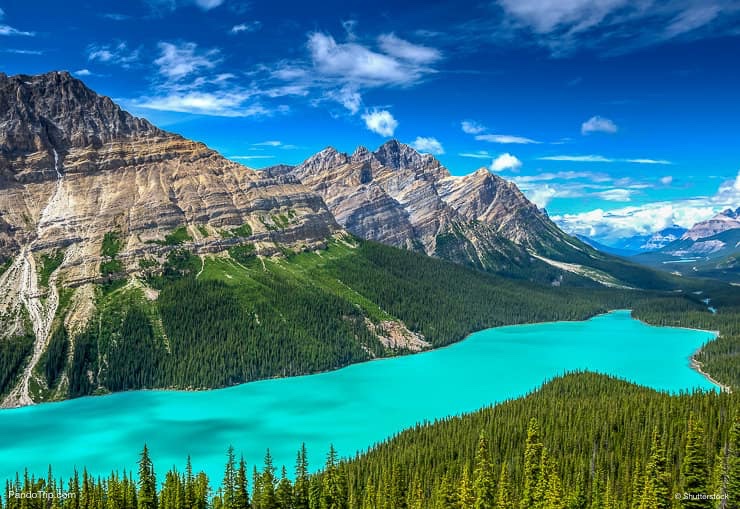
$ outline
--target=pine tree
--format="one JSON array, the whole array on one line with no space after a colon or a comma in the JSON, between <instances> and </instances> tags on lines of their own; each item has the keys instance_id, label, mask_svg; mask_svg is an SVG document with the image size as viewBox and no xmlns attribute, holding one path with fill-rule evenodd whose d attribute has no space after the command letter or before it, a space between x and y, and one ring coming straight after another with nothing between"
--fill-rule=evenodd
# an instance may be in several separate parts
<instances>
[{"instance_id":1,"label":"pine tree","mask_svg":"<svg viewBox=\"0 0 740 509\"><path fill-rule=\"evenodd\" d=\"M260 489L261 493L259 505L259 509L277 509L277 503L275 495L276 480L274 468L271 454L268 448L265 457L263 470L260 476Z\"/></svg>"},{"instance_id":2,"label":"pine tree","mask_svg":"<svg viewBox=\"0 0 740 509\"><path fill-rule=\"evenodd\" d=\"M495 505L496 509L515 509L510 483L507 464L503 463L500 472L496 496L496 503Z\"/></svg>"},{"instance_id":3,"label":"pine tree","mask_svg":"<svg viewBox=\"0 0 740 509\"><path fill-rule=\"evenodd\" d=\"M262 493L262 478L261 474L257 471L257 465L253 466L252 479L252 509L261 509Z\"/></svg>"},{"instance_id":4,"label":"pine tree","mask_svg":"<svg viewBox=\"0 0 740 509\"><path fill-rule=\"evenodd\" d=\"M557 466L554 459L550 458L549 457L545 465L547 482L547 487L544 495L543 506L547 509L564 509L563 499L564 500L561 481L557 470Z\"/></svg>"},{"instance_id":5,"label":"pine tree","mask_svg":"<svg viewBox=\"0 0 740 509\"><path fill-rule=\"evenodd\" d=\"M709 476L707 462L704 447L704 431L700 423L691 416L689 420L687 440L681 469L682 477L682 490L685 495L681 505L685 509L711 509L712 501L693 497L700 497L708 493L709 483Z\"/></svg>"},{"instance_id":6,"label":"pine tree","mask_svg":"<svg viewBox=\"0 0 740 509\"><path fill-rule=\"evenodd\" d=\"M453 485L450 481L448 474L445 473L442 477L441 481L435 491L434 502L434 509L455 509L457 506L457 497Z\"/></svg>"},{"instance_id":7,"label":"pine tree","mask_svg":"<svg viewBox=\"0 0 740 509\"><path fill-rule=\"evenodd\" d=\"M139 459L139 478L138 509L157 509L156 479L153 465L149 455L148 447L145 444ZM82 475L86 478L86 473Z\"/></svg>"},{"instance_id":8,"label":"pine tree","mask_svg":"<svg viewBox=\"0 0 740 509\"><path fill-rule=\"evenodd\" d=\"M305 443L303 443L297 455L296 461L293 503L295 509L309 509L309 489L310 485L309 481L307 453Z\"/></svg>"},{"instance_id":9,"label":"pine tree","mask_svg":"<svg viewBox=\"0 0 740 509\"><path fill-rule=\"evenodd\" d=\"M346 509L346 487L343 482L342 475L339 471L337 465L337 453L333 445L331 445L327 458L323 474L321 496L321 509Z\"/></svg>"},{"instance_id":10,"label":"pine tree","mask_svg":"<svg viewBox=\"0 0 740 509\"><path fill-rule=\"evenodd\" d=\"M421 483L418 478L414 478L411 484L411 488L408 493L407 497L407 501L406 505L408 509L426 509L426 501L424 495L423 489Z\"/></svg>"},{"instance_id":11,"label":"pine tree","mask_svg":"<svg viewBox=\"0 0 740 509\"><path fill-rule=\"evenodd\" d=\"M586 509L588 504L586 494L585 477L582 470L577 473L575 486L568 500L567 507L569 509Z\"/></svg>"},{"instance_id":12,"label":"pine tree","mask_svg":"<svg viewBox=\"0 0 740 509\"><path fill-rule=\"evenodd\" d=\"M640 501L639 509L666 509L670 508L672 504L670 476L668 472L666 453L660 436L657 429L654 429L652 437L650 455L646 466L643 490Z\"/></svg>"},{"instance_id":13,"label":"pine tree","mask_svg":"<svg viewBox=\"0 0 740 509\"><path fill-rule=\"evenodd\" d=\"M236 487L236 468L234 446L229 446L227 453L227 461L225 466L224 477L222 487L222 500L224 509L234 509L234 503Z\"/></svg>"},{"instance_id":14,"label":"pine tree","mask_svg":"<svg viewBox=\"0 0 740 509\"><path fill-rule=\"evenodd\" d=\"M276 497L277 507L280 509L293 509L293 486L287 476L287 472L284 465L281 470L281 476L276 489Z\"/></svg>"},{"instance_id":15,"label":"pine tree","mask_svg":"<svg viewBox=\"0 0 740 509\"><path fill-rule=\"evenodd\" d=\"M243 455L239 462L239 466L236 475L234 501L234 509L250 509L246 464Z\"/></svg>"},{"instance_id":16,"label":"pine tree","mask_svg":"<svg viewBox=\"0 0 740 509\"><path fill-rule=\"evenodd\" d=\"M463 468L463 473L459 483L457 498L457 506L461 509L470 509L475 502L475 497L470 479L470 474L467 465Z\"/></svg>"},{"instance_id":17,"label":"pine tree","mask_svg":"<svg viewBox=\"0 0 740 509\"><path fill-rule=\"evenodd\" d=\"M495 492L493 474L493 468L489 456L490 455L488 441L483 431L481 431L479 438L475 462L473 488L475 498L474 509L493 509L494 505Z\"/></svg>"},{"instance_id":18,"label":"pine tree","mask_svg":"<svg viewBox=\"0 0 740 509\"><path fill-rule=\"evenodd\" d=\"M523 474L524 478L521 505L524 508L530 508L536 506L535 494L542 477L541 470L541 465L544 446L540 440L539 431L539 425L536 419L530 419L527 431L527 436L525 444L524 463L524 469Z\"/></svg>"},{"instance_id":19,"label":"pine tree","mask_svg":"<svg viewBox=\"0 0 740 509\"><path fill-rule=\"evenodd\" d=\"M363 492L363 498L362 502L361 509L376 509L376 501L377 497L375 485L369 477L365 485Z\"/></svg>"},{"instance_id":20,"label":"pine tree","mask_svg":"<svg viewBox=\"0 0 740 509\"><path fill-rule=\"evenodd\" d=\"M726 490L728 497L726 509L740 509L740 479L740 412L735 418L730 434L730 441L729 452L727 462L727 485Z\"/></svg>"}]
</instances>

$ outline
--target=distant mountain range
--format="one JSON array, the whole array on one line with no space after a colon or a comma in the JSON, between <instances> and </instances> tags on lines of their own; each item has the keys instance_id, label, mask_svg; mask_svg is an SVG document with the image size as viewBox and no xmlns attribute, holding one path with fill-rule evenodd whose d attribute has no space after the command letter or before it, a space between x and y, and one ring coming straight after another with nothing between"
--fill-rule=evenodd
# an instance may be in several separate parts
<instances>
[{"instance_id":1,"label":"distant mountain range","mask_svg":"<svg viewBox=\"0 0 740 509\"><path fill-rule=\"evenodd\" d=\"M680 238L673 241L656 250L636 255L632 259L646 265L684 275L707 277L713 277L734 282L740 282L740 206L736 210L728 209L719 213L708 220L700 222L682 234Z\"/></svg>"},{"instance_id":2,"label":"distant mountain range","mask_svg":"<svg viewBox=\"0 0 740 509\"><path fill-rule=\"evenodd\" d=\"M645 252L661 249L670 243L678 239L687 232L687 229L676 225L652 233L644 234L612 240L608 244L582 235L577 236L582 240L592 246L601 251L619 256L630 256Z\"/></svg>"}]
</instances>

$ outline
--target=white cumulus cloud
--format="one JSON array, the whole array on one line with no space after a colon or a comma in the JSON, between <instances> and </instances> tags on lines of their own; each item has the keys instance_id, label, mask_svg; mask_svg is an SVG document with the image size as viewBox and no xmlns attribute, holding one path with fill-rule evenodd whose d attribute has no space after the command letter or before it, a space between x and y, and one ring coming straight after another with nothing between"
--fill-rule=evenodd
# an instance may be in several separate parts
<instances>
[{"instance_id":1,"label":"white cumulus cloud","mask_svg":"<svg viewBox=\"0 0 740 509\"><path fill-rule=\"evenodd\" d=\"M490 167L490 170L498 172L506 170L517 170L522 166L522 162L515 156L509 153L503 153L493 160Z\"/></svg>"},{"instance_id":2,"label":"white cumulus cloud","mask_svg":"<svg viewBox=\"0 0 740 509\"><path fill-rule=\"evenodd\" d=\"M727 208L736 208L740 202L740 171L736 177L722 183L714 195L696 197L672 201L651 202L638 206L630 206L607 210L600 208L576 214L564 214L552 217L563 229L573 234L582 234L608 243L620 238L653 233L673 225L689 228L698 222L708 219L717 213Z\"/></svg>"},{"instance_id":3,"label":"white cumulus cloud","mask_svg":"<svg viewBox=\"0 0 740 509\"><path fill-rule=\"evenodd\" d=\"M439 155L444 154L444 150L442 145L436 138L430 137L417 137L411 144L412 147L418 151L423 153L427 153L435 155Z\"/></svg>"},{"instance_id":4,"label":"white cumulus cloud","mask_svg":"<svg viewBox=\"0 0 740 509\"><path fill-rule=\"evenodd\" d=\"M594 116L581 124L581 133L585 135L591 133L600 132L612 134L617 132L618 128L616 124L610 119L599 116Z\"/></svg>"},{"instance_id":5,"label":"white cumulus cloud","mask_svg":"<svg viewBox=\"0 0 740 509\"><path fill-rule=\"evenodd\" d=\"M385 110L379 110L375 109L362 115L362 118L365 122L367 129L382 136L388 137L392 137L398 125L398 123L389 111Z\"/></svg>"}]
</instances>

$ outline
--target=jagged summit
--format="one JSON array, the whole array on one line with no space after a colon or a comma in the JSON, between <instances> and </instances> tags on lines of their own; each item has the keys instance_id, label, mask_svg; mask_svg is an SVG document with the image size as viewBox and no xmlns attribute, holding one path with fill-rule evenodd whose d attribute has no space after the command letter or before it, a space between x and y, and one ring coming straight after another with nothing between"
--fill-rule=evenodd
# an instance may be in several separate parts
<instances>
[{"instance_id":1,"label":"jagged summit","mask_svg":"<svg viewBox=\"0 0 740 509\"><path fill-rule=\"evenodd\" d=\"M433 155L420 153L410 146L393 139L386 142L373 152L362 146L358 147L351 156L332 149L325 149L290 170L300 181L321 195L339 223L351 232L361 237L415 250L484 268L498 268L516 258L520 260L527 259L529 249L539 250L541 246L556 246L551 251L557 253L562 245L572 251L581 249L581 244L563 233L532 203L513 184L483 168L464 176L453 176Z\"/></svg>"},{"instance_id":2,"label":"jagged summit","mask_svg":"<svg viewBox=\"0 0 740 509\"><path fill-rule=\"evenodd\" d=\"M118 139L141 136L164 135L165 132L155 127L145 119L135 117L122 109L109 98L95 93L82 82L65 71L57 71L33 76L26 75L0 76L0 152L9 157L35 151L56 149L59 153L73 147L93 146L98 147L105 143Z\"/></svg>"}]
</instances>

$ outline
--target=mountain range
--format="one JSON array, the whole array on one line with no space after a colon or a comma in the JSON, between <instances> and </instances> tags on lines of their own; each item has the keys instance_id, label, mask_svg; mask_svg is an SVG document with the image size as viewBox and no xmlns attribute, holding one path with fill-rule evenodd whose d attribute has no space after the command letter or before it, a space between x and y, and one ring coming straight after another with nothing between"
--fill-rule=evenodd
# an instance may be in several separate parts
<instances>
[{"instance_id":1,"label":"mountain range","mask_svg":"<svg viewBox=\"0 0 740 509\"><path fill-rule=\"evenodd\" d=\"M696 224L686 231L678 238L653 251L636 255L632 259L644 264L665 270L668 269L677 274L716 278L740 284L740 206L735 210L727 209L706 220Z\"/></svg>"},{"instance_id":2,"label":"mountain range","mask_svg":"<svg viewBox=\"0 0 740 509\"><path fill-rule=\"evenodd\" d=\"M550 311L564 306L553 286L671 288L671 278L600 252L563 232L512 184L484 169L456 178L434 158L392 139L373 152L361 146L350 156L329 147L297 166L278 166L259 172L232 162L204 145L165 131L120 109L111 99L98 95L65 71L36 75L0 76L0 355L0 389L5 407L107 390L159 386L217 386L272 376L316 371L376 356L422 349L458 339L479 327L519 321L581 315L601 309L567 293L571 310L546 313L533 307L540 299ZM482 277L479 302L493 302L491 290L498 287L501 318L490 310L456 330L423 329L431 310L418 311L424 296L413 302L409 296L423 284L449 285L444 303ZM402 307L381 281L388 286L409 285ZM449 264L425 261L428 255L483 271L463 273ZM364 241L378 242L398 249L374 247ZM254 351L267 351L265 358L255 358ZM222 354L220 363L205 355Z\"/></svg>"}]
</instances>

